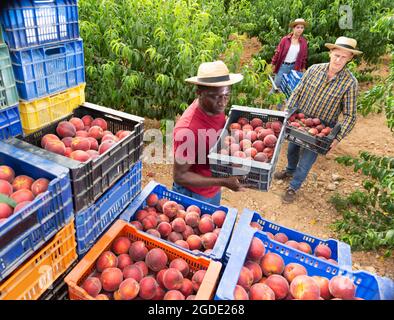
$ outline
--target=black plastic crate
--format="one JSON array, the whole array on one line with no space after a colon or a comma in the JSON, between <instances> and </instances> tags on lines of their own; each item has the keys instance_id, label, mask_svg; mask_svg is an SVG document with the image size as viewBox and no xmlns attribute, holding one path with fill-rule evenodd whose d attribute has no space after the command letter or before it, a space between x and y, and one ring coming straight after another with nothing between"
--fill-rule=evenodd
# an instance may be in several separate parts
<instances>
[{"instance_id":1,"label":"black plastic crate","mask_svg":"<svg viewBox=\"0 0 394 320\"><path fill-rule=\"evenodd\" d=\"M23 138L22 137L12 138L7 141L15 146L55 162L70 169L70 174L74 207L76 213L86 208L91 205L118 180L131 169L134 164L140 159L142 153L143 139L143 118L89 103L85 103L76 109L70 115L59 120ZM84 163L56 154L41 148L41 139L45 134L54 133L59 122L67 120L74 116L82 118L85 115L91 115L93 118L100 117L107 121L109 131L115 132L119 130L130 130L132 134L119 141L116 145L101 155L97 159L91 160Z\"/></svg>"},{"instance_id":2,"label":"black plastic crate","mask_svg":"<svg viewBox=\"0 0 394 320\"><path fill-rule=\"evenodd\" d=\"M77 260L45 291L39 298L38 300L69 300L68 291L68 287L66 283L64 282L64 278L69 274L78 263L78 260Z\"/></svg>"},{"instance_id":3,"label":"black plastic crate","mask_svg":"<svg viewBox=\"0 0 394 320\"><path fill-rule=\"evenodd\" d=\"M240 182L250 188L257 189L263 191L268 191L271 184L273 174L279 157L281 146L284 136L284 125L287 116L286 112L264 109L253 108L241 106L232 106L224 128L217 142L210 151L208 156L209 160L210 168L214 177L219 177L240 176ZM282 122L282 127L277 139L277 141L271 161L267 163L244 159L227 155L218 154L218 148L223 145L222 140L228 135L230 124L236 121L239 117L244 117L250 120L254 118L260 118L264 123L278 121Z\"/></svg>"},{"instance_id":4,"label":"black plastic crate","mask_svg":"<svg viewBox=\"0 0 394 320\"><path fill-rule=\"evenodd\" d=\"M304 131L299 130L296 127L290 126L290 121L288 120L285 127L285 139L304 148L317 153L323 155L327 154L333 141L341 129L340 123L329 123L322 120L321 119L321 123L327 127L331 127L331 131L328 136L322 137L313 136ZM305 114L305 118L314 118L310 115ZM300 110L296 110L293 114L297 114L301 112Z\"/></svg>"}]
</instances>

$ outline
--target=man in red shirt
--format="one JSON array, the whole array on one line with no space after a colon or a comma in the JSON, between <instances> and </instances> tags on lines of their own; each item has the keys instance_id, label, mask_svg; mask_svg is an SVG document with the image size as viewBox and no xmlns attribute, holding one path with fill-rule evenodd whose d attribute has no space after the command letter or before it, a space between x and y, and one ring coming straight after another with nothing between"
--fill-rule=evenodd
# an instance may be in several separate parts
<instances>
[{"instance_id":1,"label":"man in red shirt","mask_svg":"<svg viewBox=\"0 0 394 320\"><path fill-rule=\"evenodd\" d=\"M221 61L202 63L199 67L197 76L185 80L188 82L197 85L197 97L183 114L176 124L174 130L174 145L173 190L188 196L216 205L220 205L221 193L221 187L224 186L234 191L242 191L243 187L235 176L225 178L213 177L209 166L208 155L209 151L216 142L225 124L225 109L229 101L231 90L231 85L244 79L241 74L230 74L225 64Z\"/></svg>"}]
</instances>

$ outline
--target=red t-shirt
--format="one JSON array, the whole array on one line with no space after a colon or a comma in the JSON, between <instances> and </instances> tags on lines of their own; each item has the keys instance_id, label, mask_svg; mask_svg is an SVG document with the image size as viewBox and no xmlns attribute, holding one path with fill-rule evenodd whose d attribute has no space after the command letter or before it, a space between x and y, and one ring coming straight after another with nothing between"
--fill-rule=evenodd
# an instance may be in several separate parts
<instances>
[{"instance_id":1,"label":"red t-shirt","mask_svg":"<svg viewBox=\"0 0 394 320\"><path fill-rule=\"evenodd\" d=\"M198 102L197 98L187 109L175 125L173 139L175 159L180 162L192 164L190 171L210 178L212 175L209 165L208 155L209 151L214 145L218 139L225 124L225 114L223 113L216 115L209 115L200 108ZM187 186L187 188L193 192L209 198L215 196L220 190L221 186L203 187L193 187Z\"/></svg>"}]
</instances>

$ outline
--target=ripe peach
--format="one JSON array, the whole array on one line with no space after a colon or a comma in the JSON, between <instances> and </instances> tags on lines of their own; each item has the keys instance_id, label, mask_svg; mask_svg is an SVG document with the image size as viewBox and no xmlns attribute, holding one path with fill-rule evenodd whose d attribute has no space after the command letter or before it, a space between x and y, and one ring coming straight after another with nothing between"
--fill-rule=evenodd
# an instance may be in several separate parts
<instances>
[{"instance_id":1,"label":"ripe peach","mask_svg":"<svg viewBox=\"0 0 394 320\"><path fill-rule=\"evenodd\" d=\"M50 140L46 142L45 146L45 150L47 150L54 153L62 155L64 155L66 151L66 148L63 142L59 140Z\"/></svg>"},{"instance_id":2,"label":"ripe peach","mask_svg":"<svg viewBox=\"0 0 394 320\"><path fill-rule=\"evenodd\" d=\"M90 158L90 159L94 160L98 158L99 158L100 154L99 155L98 151L94 150L87 150L86 153L89 154Z\"/></svg>"},{"instance_id":3,"label":"ripe peach","mask_svg":"<svg viewBox=\"0 0 394 320\"><path fill-rule=\"evenodd\" d=\"M0 192L1 194L5 194L6 196L10 196L13 192L13 188L11 184L6 180L0 179Z\"/></svg>"},{"instance_id":4,"label":"ripe peach","mask_svg":"<svg viewBox=\"0 0 394 320\"><path fill-rule=\"evenodd\" d=\"M0 219L5 219L12 215L13 213L13 208L8 205L8 204L0 202Z\"/></svg>"},{"instance_id":5,"label":"ripe peach","mask_svg":"<svg viewBox=\"0 0 394 320\"><path fill-rule=\"evenodd\" d=\"M286 234L282 233L276 233L274 236L274 240L275 240L281 243L286 243L288 240L288 238Z\"/></svg>"},{"instance_id":6,"label":"ripe peach","mask_svg":"<svg viewBox=\"0 0 394 320\"><path fill-rule=\"evenodd\" d=\"M71 123L67 121L62 121L57 125L56 132L61 138L68 137L74 137L76 134L76 130L75 126Z\"/></svg>"},{"instance_id":7,"label":"ripe peach","mask_svg":"<svg viewBox=\"0 0 394 320\"><path fill-rule=\"evenodd\" d=\"M233 130L231 133L231 134L234 138L235 139L235 143L239 143L244 138L244 134L242 130Z\"/></svg>"},{"instance_id":8,"label":"ripe peach","mask_svg":"<svg viewBox=\"0 0 394 320\"><path fill-rule=\"evenodd\" d=\"M132 243L129 250L129 254L133 261L141 261L145 259L147 252L148 254L148 249L143 241L136 241Z\"/></svg>"},{"instance_id":9,"label":"ripe peach","mask_svg":"<svg viewBox=\"0 0 394 320\"><path fill-rule=\"evenodd\" d=\"M0 179L5 180L12 184L13 181L15 177L15 173L13 169L10 167L6 165L1 165L0 168Z\"/></svg>"},{"instance_id":10,"label":"ripe peach","mask_svg":"<svg viewBox=\"0 0 394 320\"><path fill-rule=\"evenodd\" d=\"M249 249L248 248L247 258L256 261L260 261L260 259L264 256L265 252L265 247L262 241L258 238L254 237L251 242Z\"/></svg>"},{"instance_id":11,"label":"ripe peach","mask_svg":"<svg viewBox=\"0 0 394 320\"><path fill-rule=\"evenodd\" d=\"M326 277L318 276L312 276L312 277L318 284L320 288L320 297L321 297L326 300L328 300L332 298L332 297L329 290L329 281Z\"/></svg>"},{"instance_id":12,"label":"ripe peach","mask_svg":"<svg viewBox=\"0 0 394 320\"><path fill-rule=\"evenodd\" d=\"M71 148L72 147L66 147L65 150L64 155L65 157L69 157L70 159L70 156L73 151Z\"/></svg>"},{"instance_id":13,"label":"ripe peach","mask_svg":"<svg viewBox=\"0 0 394 320\"><path fill-rule=\"evenodd\" d=\"M212 219L215 225L220 228L222 227L226 217L226 213L222 210L216 210L212 215Z\"/></svg>"},{"instance_id":14,"label":"ripe peach","mask_svg":"<svg viewBox=\"0 0 394 320\"><path fill-rule=\"evenodd\" d=\"M182 273L183 277L187 277L190 271L189 265L188 264L184 259L180 258L175 258L177 259L172 260L170 264L169 263L169 268L174 268L178 270Z\"/></svg>"},{"instance_id":15,"label":"ripe peach","mask_svg":"<svg viewBox=\"0 0 394 320\"><path fill-rule=\"evenodd\" d=\"M131 245L131 242L129 238L123 236L115 239L112 244L112 250L116 255L124 254L128 253L129 250Z\"/></svg>"},{"instance_id":16,"label":"ripe peach","mask_svg":"<svg viewBox=\"0 0 394 320\"><path fill-rule=\"evenodd\" d=\"M249 292L249 296L250 300L275 300L275 294L273 290L267 285L262 283L257 283L253 285L252 285Z\"/></svg>"},{"instance_id":17,"label":"ripe peach","mask_svg":"<svg viewBox=\"0 0 394 320\"><path fill-rule=\"evenodd\" d=\"M296 299L303 300L318 300L320 296L320 288L317 282L311 277L304 275L299 275L294 278L290 285L290 292L292 296Z\"/></svg>"},{"instance_id":18,"label":"ripe peach","mask_svg":"<svg viewBox=\"0 0 394 320\"><path fill-rule=\"evenodd\" d=\"M103 131L107 130L108 126L106 121L104 119L100 118L96 118L92 121L91 126L97 126L101 127Z\"/></svg>"},{"instance_id":19,"label":"ripe peach","mask_svg":"<svg viewBox=\"0 0 394 320\"><path fill-rule=\"evenodd\" d=\"M122 282L119 286L118 293L120 297L120 300L131 300L135 298L139 294L140 286L138 282L134 279L133 278L129 278L122 281Z\"/></svg>"},{"instance_id":20,"label":"ripe peach","mask_svg":"<svg viewBox=\"0 0 394 320\"><path fill-rule=\"evenodd\" d=\"M299 250L298 242L293 240L290 240L284 243L289 246L298 250Z\"/></svg>"},{"instance_id":21,"label":"ripe peach","mask_svg":"<svg viewBox=\"0 0 394 320\"><path fill-rule=\"evenodd\" d=\"M158 204L157 202L156 208L159 212L163 213L163 205L170 200L163 198L161 199L159 199Z\"/></svg>"},{"instance_id":22,"label":"ripe peach","mask_svg":"<svg viewBox=\"0 0 394 320\"><path fill-rule=\"evenodd\" d=\"M226 147L230 146L230 145L235 143L236 141L234 137L230 136L226 136L223 140L223 146Z\"/></svg>"},{"instance_id":23,"label":"ripe peach","mask_svg":"<svg viewBox=\"0 0 394 320\"><path fill-rule=\"evenodd\" d=\"M271 147L272 148L276 145L277 139L278 138L274 135L270 134L266 136L263 141L265 146L267 147Z\"/></svg>"},{"instance_id":24,"label":"ripe peach","mask_svg":"<svg viewBox=\"0 0 394 320\"><path fill-rule=\"evenodd\" d=\"M257 138L262 141L264 140L266 136L270 135L274 135L276 133L271 129L266 128L268 129L262 129L258 132L258 136Z\"/></svg>"},{"instance_id":25,"label":"ripe peach","mask_svg":"<svg viewBox=\"0 0 394 320\"><path fill-rule=\"evenodd\" d=\"M120 133L115 135L117 136L116 137L120 138L118 139L121 140L128 136L132 134L132 132L130 131L124 130Z\"/></svg>"},{"instance_id":26,"label":"ripe peach","mask_svg":"<svg viewBox=\"0 0 394 320\"><path fill-rule=\"evenodd\" d=\"M167 201L163 206L163 213L169 217L170 219L175 217L177 215L179 208L176 202L174 201Z\"/></svg>"},{"instance_id":27,"label":"ripe peach","mask_svg":"<svg viewBox=\"0 0 394 320\"><path fill-rule=\"evenodd\" d=\"M259 152L255 155L254 159L255 161L264 162L268 162L268 158L267 154L262 152Z\"/></svg>"},{"instance_id":28,"label":"ripe peach","mask_svg":"<svg viewBox=\"0 0 394 320\"><path fill-rule=\"evenodd\" d=\"M131 258L128 254L121 254L117 257L118 259L118 265L117 267L123 271L124 268L129 265L132 265L133 262Z\"/></svg>"},{"instance_id":29,"label":"ripe peach","mask_svg":"<svg viewBox=\"0 0 394 320\"><path fill-rule=\"evenodd\" d=\"M81 162L85 162L89 160L90 159L90 155L85 151L81 150L75 150L70 154L70 158Z\"/></svg>"},{"instance_id":30,"label":"ripe peach","mask_svg":"<svg viewBox=\"0 0 394 320\"><path fill-rule=\"evenodd\" d=\"M188 237L187 240L186 240L189 246L190 250L200 250L202 243L201 238L197 235L193 234Z\"/></svg>"},{"instance_id":31,"label":"ripe peach","mask_svg":"<svg viewBox=\"0 0 394 320\"><path fill-rule=\"evenodd\" d=\"M168 258L166 254L162 249L158 248L153 248L147 253L145 258L145 262L149 269L155 272L157 272L164 268L167 264L168 260Z\"/></svg>"},{"instance_id":32,"label":"ripe peach","mask_svg":"<svg viewBox=\"0 0 394 320\"><path fill-rule=\"evenodd\" d=\"M46 143L49 141L54 141L52 140L59 141L60 141L59 137L54 134L45 134L41 140L41 147L44 148L45 148Z\"/></svg>"},{"instance_id":33,"label":"ripe peach","mask_svg":"<svg viewBox=\"0 0 394 320\"><path fill-rule=\"evenodd\" d=\"M307 275L307 271L305 267L300 264L296 263L290 263L286 265L283 272L283 276L286 278L289 283L291 283L296 276L301 275Z\"/></svg>"},{"instance_id":34,"label":"ripe peach","mask_svg":"<svg viewBox=\"0 0 394 320\"><path fill-rule=\"evenodd\" d=\"M170 224L167 222L160 222L158 226L157 225L157 229L161 236L163 238L167 237L172 232L172 228Z\"/></svg>"},{"instance_id":35,"label":"ripe peach","mask_svg":"<svg viewBox=\"0 0 394 320\"><path fill-rule=\"evenodd\" d=\"M164 222L168 222L169 224L170 220L169 217L163 214L159 214L157 217L158 219L158 223Z\"/></svg>"},{"instance_id":36,"label":"ripe peach","mask_svg":"<svg viewBox=\"0 0 394 320\"><path fill-rule=\"evenodd\" d=\"M145 262L143 261L138 261L133 264L138 267L142 271L143 275L143 277L147 276L149 271L149 270Z\"/></svg>"},{"instance_id":37,"label":"ripe peach","mask_svg":"<svg viewBox=\"0 0 394 320\"><path fill-rule=\"evenodd\" d=\"M80 131L76 131L76 133L75 137L85 138L89 137L88 132L84 130L78 130Z\"/></svg>"},{"instance_id":38,"label":"ripe peach","mask_svg":"<svg viewBox=\"0 0 394 320\"><path fill-rule=\"evenodd\" d=\"M81 119L84 124L84 126L88 126L90 127L93 120L93 119L90 115L86 115L81 118Z\"/></svg>"},{"instance_id":39,"label":"ripe peach","mask_svg":"<svg viewBox=\"0 0 394 320\"><path fill-rule=\"evenodd\" d=\"M221 228L215 228L213 231L214 235L215 233L218 238L221 231Z\"/></svg>"},{"instance_id":40,"label":"ripe peach","mask_svg":"<svg viewBox=\"0 0 394 320\"><path fill-rule=\"evenodd\" d=\"M123 275L122 271L118 268L110 267L110 268L103 269L105 270L101 273L100 281L101 279L102 286L105 291L113 292L116 291L123 280Z\"/></svg>"},{"instance_id":41,"label":"ripe peach","mask_svg":"<svg viewBox=\"0 0 394 320\"><path fill-rule=\"evenodd\" d=\"M233 156L236 157L242 158L246 158L247 157L245 153L242 151L237 151L235 152L234 152Z\"/></svg>"},{"instance_id":42,"label":"ripe peach","mask_svg":"<svg viewBox=\"0 0 394 320\"><path fill-rule=\"evenodd\" d=\"M89 277L85 279L81 287L87 292L90 296L95 297L99 294L102 288L102 285L99 278L95 277Z\"/></svg>"},{"instance_id":43,"label":"ripe peach","mask_svg":"<svg viewBox=\"0 0 394 320\"><path fill-rule=\"evenodd\" d=\"M242 286L238 285L236 285L233 293L234 299L235 300L249 300L249 296L247 292Z\"/></svg>"},{"instance_id":44,"label":"ripe peach","mask_svg":"<svg viewBox=\"0 0 394 320\"><path fill-rule=\"evenodd\" d=\"M249 120L248 119L244 117L240 117L237 122L238 123L242 126L247 125L245 124L249 124Z\"/></svg>"},{"instance_id":45,"label":"ripe peach","mask_svg":"<svg viewBox=\"0 0 394 320\"><path fill-rule=\"evenodd\" d=\"M305 124L307 127L311 127L315 124L313 124L313 119L312 118L308 118L306 119L305 120Z\"/></svg>"},{"instance_id":46,"label":"ripe peach","mask_svg":"<svg viewBox=\"0 0 394 320\"><path fill-rule=\"evenodd\" d=\"M246 157L249 157L254 158L257 153L257 150L256 149L252 147L253 148L250 148L246 149L244 153L245 153Z\"/></svg>"},{"instance_id":47,"label":"ripe peach","mask_svg":"<svg viewBox=\"0 0 394 320\"><path fill-rule=\"evenodd\" d=\"M185 220L184 220L181 218L175 218L172 222L171 224L173 231L180 233L184 232L186 229L186 225Z\"/></svg>"},{"instance_id":48,"label":"ripe peach","mask_svg":"<svg viewBox=\"0 0 394 320\"><path fill-rule=\"evenodd\" d=\"M175 242L178 240L183 240L183 238L182 234L174 231L173 231L168 235L167 239L168 241L176 243Z\"/></svg>"},{"instance_id":49,"label":"ripe peach","mask_svg":"<svg viewBox=\"0 0 394 320\"><path fill-rule=\"evenodd\" d=\"M229 148L229 151L230 155L234 155L235 153L240 151L240 145L233 143L235 144L231 144Z\"/></svg>"},{"instance_id":50,"label":"ripe peach","mask_svg":"<svg viewBox=\"0 0 394 320\"><path fill-rule=\"evenodd\" d=\"M146 233L150 234L158 238L161 238L161 236L160 232L155 229L149 229L145 231L147 232Z\"/></svg>"},{"instance_id":51,"label":"ripe peach","mask_svg":"<svg viewBox=\"0 0 394 320\"><path fill-rule=\"evenodd\" d=\"M229 151L225 149L221 149L219 153L220 154L225 155L229 155Z\"/></svg>"},{"instance_id":52,"label":"ripe peach","mask_svg":"<svg viewBox=\"0 0 394 320\"><path fill-rule=\"evenodd\" d=\"M258 118L254 118L250 121L250 125L251 124L253 128L260 127L258 126L262 127L263 126L263 122L262 119Z\"/></svg>"},{"instance_id":53,"label":"ripe peach","mask_svg":"<svg viewBox=\"0 0 394 320\"><path fill-rule=\"evenodd\" d=\"M241 269L237 283L237 284L242 286L245 290L249 291L250 288L253 283L254 279L254 276L251 270L244 266Z\"/></svg>"},{"instance_id":54,"label":"ripe peach","mask_svg":"<svg viewBox=\"0 0 394 320\"><path fill-rule=\"evenodd\" d=\"M332 254L331 249L326 245L320 244L316 246L314 251L314 255L318 257L321 256L322 256L327 259L330 259Z\"/></svg>"},{"instance_id":55,"label":"ripe peach","mask_svg":"<svg viewBox=\"0 0 394 320\"><path fill-rule=\"evenodd\" d=\"M118 263L118 260L116 256L113 252L109 251L106 251L102 253L96 262L96 268L98 272L101 272L107 268L113 268L117 267Z\"/></svg>"},{"instance_id":56,"label":"ripe peach","mask_svg":"<svg viewBox=\"0 0 394 320\"><path fill-rule=\"evenodd\" d=\"M148 206L149 206L153 207L157 205L159 199L158 198L157 194L153 193L149 195L146 200Z\"/></svg>"},{"instance_id":57,"label":"ripe peach","mask_svg":"<svg viewBox=\"0 0 394 320\"><path fill-rule=\"evenodd\" d=\"M265 147L264 142L260 140L257 140L253 142L252 146L257 152L258 153L263 151Z\"/></svg>"},{"instance_id":58,"label":"ripe peach","mask_svg":"<svg viewBox=\"0 0 394 320\"><path fill-rule=\"evenodd\" d=\"M312 135L313 136L317 135L319 133L317 129L316 128L312 128L308 130L308 133Z\"/></svg>"},{"instance_id":59,"label":"ripe peach","mask_svg":"<svg viewBox=\"0 0 394 320\"><path fill-rule=\"evenodd\" d=\"M239 130L241 129L241 125L238 123L232 123L231 125L230 123L229 129L232 130Z\"/></svg>"},{"instance_id":60,"label":"ripe peach","mask_svg":"<svg viewBox=\"0 0 394 320\"><path fill-rule=\"evenodd\" d=\"M201 284L202 283L206 273L206 270L197 270L199 271L195 272L192 278L193 288L195 291L196 293L199 289Z\"/></svg>"},{"instance_id":61,"label":"ripe peach","mask_svg":"<svg viewBox=\"0 0 394 320\"><path fill-rule=\"evenodd\" d=\"M159 286L157 286L155 296L150 300L163 300L166 292L165 293L164 289Z\"/></svg>"},{"instance_id":62,"label":"ripe peach","mask_svg":"<svg viewBox=\"0 0 394 320\"><path fill-rule=\"evenodd\" d=\"M211 232L213 231L215 227L214 223L211 218L206 217L202 217L198 225L198 228L201 233L206 233Z\"/></svg>"},{"instance_id":63,"label":"ripe peach","mask_svg":"<svg viewBox=\"0 0 394 320\"><path fill-rule=\"evenodd\" d=\"M107 140L103 142L102 142L99 147L99 148L98 152L99 150L100 155L104 153L108 150L112 148L112 147L116 145L116 142L112 140Z\"/></svg>"},{"instance_id":64,"label":"ripe peach","mask_svg":"<svg viewBox=\"0 0 394 320\"><path fill-rule=\"evenodd\" d=\"M264 283L264 284L268 286L274 291L276 300L281 300L285 298L288 294L289 290L289 284L285 278L280 275L274 274L268 277Z\"/></svg>"},{"instance_id":65,"label":"ripe peach","mask_svg":"<svg viewBox=\"0 0 394 320\"><path fill-rule=\"evenodd\" d=\"M88 136L93 138L97 140L102 138L103 136L103 131L101 127L97 126L91 126L88 132Z\"/></svg>"},{"instance_id":66,"label":"ripe peach","mask_svg":"<svg viewBox=\"0 0 394 320\"><path fill-rule=\"evenodd\" d=\"M275 253L271 252L267 252L263 257L260 263L260 267L261 267L264 274L264 275L268 276L274 274L281 274L284 270L284 262L283 258L279 255Z\"/></svg>"},{"instance_id":67,"label":"ripe peach","mask_svg":"<svg viewBox=\"0 0 394 320\"><path fill-rule=\"evenodd\" d=\"M217 240L217 236L218 237L215 233L211 232L207 232L201 236L201 240L202 244L205 249L213 249Z\"/></svg>"},{"instance_id":68,"label":"ripe peach","mask_svg":"<svg viewBox=\"0 0 394 320\"><path fill-rule=\"evenodd\" d=\"M249 131L253 131L253 127L249 124L246 124L242 126L242 132L243 130L245 134L247 132Z\"/></svg>"},{"instance_id":69,"label":"ripe peach","mask_svg":"<svg viewBox=\"0 0 394 320\"><path fill-rule=\"evenodd\" d=\"M157 282L154 277L148 276L143 278L142 278L140 282L139 283L140 288L138 296L146 300L150 300L155 296L157 287L159 286Z\"/></svg>"},{"instance_id":70,"label":"ripe peach","mask_svg":"<svg viewBox=\"0 0 394 320\"><path fill-rule=\"evenodd\" d=\"M101 143L103 143L105 141L111 140L115 142L118 142L119 140L119 138L118 138L114 135L111 133L109 134L103 135L102 140L101 138Z\"/></svg>"},{"instance_id":71,"label":"ripe peach","mask_svg":"<svg viewBox=\"0 0 394 320\"><path fill-rule=\"evenodd\" d=\"M312 250L309 244L305 242L299 242L298 245L299 250L306 253L311 254L312 252Z\"/></svg>"},{"instance_id":72,"label":"ripe peach","mask_svg":"<svg viewBox=\"0 0 394 320\"><path fill-rule=\"evenodd\" d=\"M138 220L139 222L143 222L141 221L149 215L149 214L147 210L141 209L143 210L138 210L136 213L136 220Z\"/></svg>"},{"instance_id":73,"label":"ripe peach","mask_svg":"<svg viewBox=\"0 0 394 320\"><path fill-rule=\"evenodd\" d=\"M280 131L282 127L282 123L279 121L276 121L272 122L271 128L275 131L273 132L280 132Z\"/></svg>"},{"instance_id":74,"label":"ripe peach","mask_svg":"<svg viewBox=\"0 0 394 320\"><path fill-rule=\"evenodd\" d=\"M346 300L350 300L354 298L355 296L356 287L353 282L352 280L347 277L339 275L340 276L335 276L329 280L329 290L332 296Z\"/></svg>"},{"instance_id":75,"label":"ripe peach","mask_svg":"<svg viewBox=\"0 0 394 320\"><path fill-rule=\"evenodd\" d=\"M68 121L72 124L73 124L77 131L80 130L84 130L85 125L83 121L79 118L75 117L73 117Z\"/></svg>"},{"instance_id":76,"label":"ripe peach","mask_svg":"<svg viewBox=\"0 0 394 320\"><path fill-rule=\"evenodd\" d=\"M256 132L254 131L249 131L245 133L244 139L247 139L251 141L252 143L256 141L257 140L257 136L258 136Z\"/></svg>"},{"instance_id":77,"label":"ripe peach","mask_svg":"<svg viewBox=\"0 0 394 320\"><path fill-rule=\"evenodd\" d=\"M98 151L98 147L99 148L98 142L95 138L91 137L87 137L88 141L89 139L90 145L90 150L93 150Z\"/></svg>"},{"instance_id":78,"label":"ripe peach","mask_svg":"<svg viewBox=\"0 0 394 320\"><path fill-rule=\"evenodd\" d=\"M142 279L144 275L143 272L140 267L139 267L135 265L129 265L123 268L123 275L124 279L131 278L135 279L138 282Z\"/></svg>"},{"instance_id":79,"label":"ripe peach","mask_svg":"<svg viewBox=\"0 0 394 320\"><path fill-rule=\"evenodd\" d=\"M71 144L73 140L73 138L71 137L66 137L61 140L64 144L66 148L69 147L71 148ZM43 147L45 147L44 145Z\"/></svg>"},{"instance_id":80,"label":"ripe peach","mask_svg":"<svg viewBox=\"0 0 394 320\"><path fill-rule=\"evenodd\" d=\"M190 279L184 278L183 281L182 286L179 290L184 296L188 296L193 294L194 290L193 289L193 284L191 280Z\"/></svg>"},{"instance_id":81,"label":"ripe peach","mask_svg":"<svg viewBox=\"0 0 394 320\"><path fill-rule=\"evenodd\" d=\"M266 232L266 234L272 241L274 239L274 235L270 232Z\"/></svg>"},{"instance_id":82,"label":"ripe peach","mask_svg":"<svg viewBox=\"0 0 394 320\"><path fill-rule=\"evenodd\" d=\"M164 272L163 277L163 283L166 289L171 290L178 290L182 287L183 281L183 276L181 272L177 269L173 268L169 268Z\"/></svg>"},{"instance_id":83,"label":"ripe peach","mask_svg":"<svg viewBox=\"0 0 394 320\"><path fill-rule=\"evenodd\" d=\"M143 230L143 228L142 224L138 221L131 221L130 224L134 226L137 230Z\"/></svg>"},{"instance_id":84,"label":"ripe peach","mask_svg":"<svg viewBox=\"0 0 394 320\"><path fill-rule=\"evenodd\" d=\"M30 190L26 189L21 189L15 192L10 195L10 198L16 202L17 204L26 201L32 201L34 200L34 196L32 192Z\"/></svg>"},{"instance_id":85,"label":"ripe peach","mask_svg":"<svg viewBox=\"0 0 394 320\"><path fill-rule=\"evenodd\" d=\"M245 139L241 140L239 145L241 150L246 151L244 150L248 149L252 147L252 142L248 139L243 138Z\"/></svg>"},{"instance_id":86,"label":"ripe peach","mask_svg":"<svg viewBox=\"0 0 394 320\"><path fill-rule=\"evenodd\" d=\"M77 150L81 150L85 151L90 150L91 144L89 139L81 137L77 137L72 140L71 147L73 151Z\"/></svg>"},{"instance_id":87,"label":"ripe peach","mask_svg":"<svg viewBox=\"0 0 394 320\"><path fill-rule=\"evenodd\" d=\"M257 222L251 222L250 225L251 227L258 230L262 230L262 226Z\"/></svg>"},{"instance_id":88,"label":"ripe peach","mask_svg":"<svg viewBox=\"0 0 394 320\"><path fill-rule=\"evenodd\" d=\"M183 240L177 240L174 242L177 246L178 245L183 248L187 249L191 249L190 248L187 242Z\"/></svg>"},{"instance_id":89,"label":"ripe peach","mask_svg":"<svg viewBox=\"0 0 394 320\"><path fill-rule=\"evenodd\" d=\"M103 294L99 294L94 298L97 300L110 300L108 296L109 295Z\"/></svg>"},{"instance_id":90,"label":"ripe peach","mask_svg":"<svg viewBox=\"0 0 394 320\"><path fill-rule=\"evenodd\" d=\"M163 300L185 300L185 296L178 290L168 290L170 291L166 292L163 298Z\"/></svg>"},{"instance_id":91,"label":"ripe peach","mask_svg":"<svg viewBox=\"0 0 394 320\"><path fill-rule=\"evenodd\" d=\"M244 263L244 266L250 270L252 272L253 276L253 283L255 283L259 282L262 277L262 271L259 264L257 262L250 260L249 260Z\"/></svg>"},{"instance_id":92,"label":"ripe peach","mask_svg":"<svg viewBox=\"0 0 394 320\"><path fill-rule=\"evenodd\" d=\"M16 213L31 203L33 202L31 201L24 201L19 203L15 206L14 211L14 213Z\"/></svg>"},{"instance_id":93,"label":"ripe peach","mask_svg":"<svg viewBox=\"0 0 394 320\"><path fill-rule=\"evenodd\" d=\"M188 225L192 227L197 227L200 221L200 216L197 212L193 211L190 211L186 213L185 219L185 223Z\"/></svg>"},{"instance_id":94,"label":"ripe peach","mask_svg":"<svg viewBox=\"0 0 394 320\"><path fill-rule=\"evenodd\" d=\"M143 219L141 223L142 223L144 230L146 230L156 228L157 224L157 220L156 216L152 215L148 215Z\"/></svg>"},{"instance_id":95,"label":"ripe peach","mask_svg":"<svg viewBox=\"0 0 394 320\"><path fill-rule=\"evenodd\" d=\"M184 232L182 232L183 240L185 240L186 241L189 236L194 234L194 231L192 227L188 225L186 225L186 228Z\"/></svg>"}]
</instances>

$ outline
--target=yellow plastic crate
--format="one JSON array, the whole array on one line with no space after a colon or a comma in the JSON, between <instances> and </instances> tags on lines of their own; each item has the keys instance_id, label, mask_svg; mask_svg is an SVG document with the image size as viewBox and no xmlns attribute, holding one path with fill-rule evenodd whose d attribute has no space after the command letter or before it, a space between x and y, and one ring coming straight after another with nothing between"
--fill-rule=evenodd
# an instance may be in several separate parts
<instances>
[{"instance_id":1,"label":"yellow plastic crate","mask_svg":"<svg viewBox=\"0 0 394 320\"><path fill-rule=\"evenodd\" d=\"M16 270L4 281L0 285L0 300L37 300L77 259L76 244L75 236L74 219L62 229L32 258Z\"/></svg>"},{"instance_id":2,"label":"yellow plastic crate","mask_svg":"<svg viewBox=\"0 0 394 320\"><path fill-rule=\"evenodd\" d=\"M53 95L28 102L29 101L20 100L19 105L19 109L21 117L23 131L27 134L34 132L51 123L63 117L68 115L81 104L85 102L85 93L84 91L86 83L80 85Z\"/></svg>"}]
</instances>

